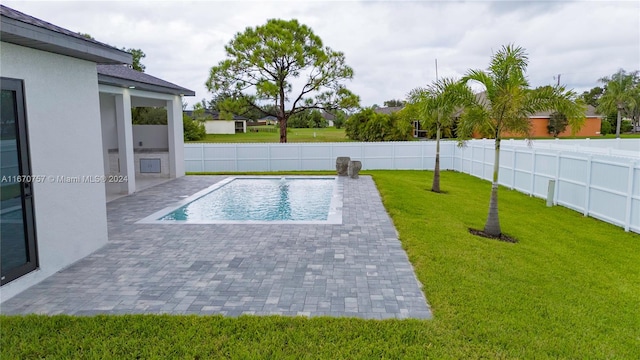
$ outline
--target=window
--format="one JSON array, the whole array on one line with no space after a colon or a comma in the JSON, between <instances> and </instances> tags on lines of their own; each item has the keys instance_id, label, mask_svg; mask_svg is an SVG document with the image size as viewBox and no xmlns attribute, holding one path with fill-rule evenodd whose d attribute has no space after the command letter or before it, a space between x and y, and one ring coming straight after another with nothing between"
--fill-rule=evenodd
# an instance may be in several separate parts
<instances>
[{"instance_id":1,"label":"window","mask_svg":"<svg viewBox=\"0 0 640 360\"><path fill-rule=\"evenodd\" d=\"M1 78L0 131L0 179L0 286L5 284L36 269L38 265L36 246L36 242L30 162L28 147L27 125L22 80Z\"/></svg>"}]
</instances>

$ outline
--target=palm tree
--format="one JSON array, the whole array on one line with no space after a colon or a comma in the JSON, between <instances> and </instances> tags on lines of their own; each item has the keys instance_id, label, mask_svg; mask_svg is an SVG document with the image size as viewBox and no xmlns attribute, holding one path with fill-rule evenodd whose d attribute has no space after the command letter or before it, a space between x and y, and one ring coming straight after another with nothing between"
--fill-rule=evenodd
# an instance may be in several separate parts
<instances>
[{"instance_id":1,"label":"palm tree","mask_svg":"<svg viewBox=\"0 0 640 360\"><path fill-rule=\"evenodd\" d=\"M623 112L630 112L638 105L636 95L637 89L638 75L637 71L627 74L622 68L610 78L605 77L598 80L606 84L604 94L600 97L598 109L603 113L612 113L617 110L616 138L620 137L621 120Z\"/></svg>"},{"instance_id":2,"label":"palm tree","mask_svg":"<svg viewBox=\"0 0 640 360\"><path fill-rule=\"evenodd\" d=\"M472 101L466 104L458 126L458 137L464 140L475 134L481 134L495 139L495 149L491 196L488 216L484 229L486 235L498 237L502 234L498 214L498 186L500 143L503 133L519 134L528 138L530 134L530 125L529 116L539 111L555 110L565 115L574 134L585 122L584 105L576 102L577 94L572 91L567 91L561 86L545 86L531 90L525 74L529 59L523 48L510 45L506 45L493 55L488 70L469 70L462 80L465 84L472 81L484 86L485 91L472 97Z\"/></svg>"},{"instance_id":3,"label":"palm tree","mask_svg":"<svg viewBox=\"0 0 640 360\"><path fill-rule=\"evenodd\" d=\"M426 88L418 88L414 89L409 93L408 98L407 111L413 119L419 120L422 125L426 127L436 126L436 152L433 183L431 191L436 192L441 192L440 187L440 141L443 129L452 126L454 122L454 114L458 112L464 102L465 96L470 93L470 89L466 85L451 78L444 78L434 82Z\"/></svg>"}]
</instances>

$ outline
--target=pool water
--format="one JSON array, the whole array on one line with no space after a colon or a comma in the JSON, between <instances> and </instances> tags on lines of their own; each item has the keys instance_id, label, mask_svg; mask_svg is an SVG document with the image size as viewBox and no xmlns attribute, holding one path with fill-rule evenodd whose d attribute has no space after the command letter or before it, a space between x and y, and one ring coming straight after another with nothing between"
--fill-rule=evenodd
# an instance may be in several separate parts
<instances>
[{"instance_id":1,"label":"pool water","mask_svg":"<svg viewBox=\"0 0 640 360\"><path fill-rule=\"evenodd\" d=\"M327 222L331 216L335 221L336 208L341 205L341 197L336 190L338 180L334 177L253 177L249 178L237 177L224 180L190 197L171 209L166 209L147 218L153 222L197 223L256 222Z\"/></svg>"}]
</instances>

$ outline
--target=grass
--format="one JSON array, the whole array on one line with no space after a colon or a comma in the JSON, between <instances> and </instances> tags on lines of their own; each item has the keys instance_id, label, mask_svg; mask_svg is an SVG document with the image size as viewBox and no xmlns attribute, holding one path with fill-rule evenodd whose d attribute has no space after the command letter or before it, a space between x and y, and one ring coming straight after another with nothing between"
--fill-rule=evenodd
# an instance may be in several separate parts
<instances>
[{"instance_id":1,"label":"grass","mask_svg":"<svg viewBox=\"0 0 640 360\"><path fill-rule=\"evenodd\" d=\"M640 138L640 133L624 133L619 135L622 138ZM613 139L615 139L616 138L615 133L613 134L609 134L602 136L602 138Z\"/></svg>"},{"instance_id":2,"label":"grass","mask_svg":"<svg viewBox=\"0 0 640 360\"><path fill-rule=\"evenodd\" d=\"M195 143L279 143L279 132L277 128L273 126L260 127L260 131L234 134L207 134L203 140L193 141ZM352 140L347 138L343 129L336 129L332 127L317 129L297 129L291 128L288 132L288 142L292 143L309 142L347 142ZM590 138L595 140L604 138L608 139L615 138L615 134L611 134L600 137L570 137L561 139L583 139ZM636 134L621 134L621 138L640 138L640 133ZM551 137L540 137L534 139L554 139ZM411 137L411 141L416 140Z\"/></svg>"},{"instance_id":3,"label":"grass","mask_svg":"<svg viewBox=\"0 0 640 360\"><path fill-rule=\"evenodd\" d=\"M298 142L342 142L351 141L345 135L344 129L337 129L333 127L314 129L305 128L297 129L293 128L289 129L287 137L289 142L293 143ZM267 129L272 130L272 125L264 129L265 131L252 132L233 134L207 134L204 139L196 142L223 143L279 143L279 131L267 131Z\"/></svg>"},{"instance_id":4,"label":"grass","mask_svg":"<svg viewBox=\"0 0 640 360\"><path fill-rule=\"evenodd\" d=\"M58 358L317 358L340 359L365 358L559 358L638 359L640 353L640 236L561 207L546 208L544 201L502 188L500 192L501 223L504 232L518 239L517 245L473 236L468 231L469 227L482 228L485 219L490 189L490 183L462 174L443 171L441 182L446 195L429 192L433 173L425 171L370 171L375 181L434 312L434 320L365 320L346 318L300 318L243 316L238 318L152 315L80 317L60 316L0 316L0 359L53 357Z\"/></svg>"}]
</instances>

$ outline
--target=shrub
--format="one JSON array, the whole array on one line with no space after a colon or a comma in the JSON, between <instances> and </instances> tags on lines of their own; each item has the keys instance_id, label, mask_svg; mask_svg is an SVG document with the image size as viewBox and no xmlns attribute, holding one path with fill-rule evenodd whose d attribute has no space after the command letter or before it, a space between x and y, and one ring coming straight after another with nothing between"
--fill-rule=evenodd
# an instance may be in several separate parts
<instances>
[{"instance_id":1,"label":"shrub","mask_svg":"<svg viewBox=\"0 0 640 360\"><path fill-rule=\"evenodd\" d=\"M345 124L345 133L351 140L366 141L398 141L409 140L412 130L411 122L398 113L386 114L377 113L371 108L367 108L349 117Z\"/></svg>"},{"instance_id":2,"label":"shrub","mask_svg":"<svg viewBox=\"0 0 640 360\"><path fill-rule=\"evenodd\" d=\"M193 119L187 115L183 115L183 119L184 141L195 141L203 139L206 135L204 124L200 121Z\"/></svg>"},{"instance_id":3,"label":"shrub","mask_svg":"<svg viewBox=\"0 0 640 360\"><path fill-rule=\"evenodd\" d=\"M604 119L603 119L601 123L601 127L600 134L602 135L606 135L612 133L612 127L610 122Z\"/></svg>"},{"instance_id":4,"label":"shrub","mask_svg":"<svg viewBox=\"0 0 640 360\"><path fill-rule=\"evenodd\" d=\"M555 112L550 115L549 122L547 127L548 133L553 135L554 137L558 137L558 135L566 130L568 123L567 117L563 113Z\"/></svg>"},{"instance_id":5,"label":"shrub","mask_svg":"<svg viewBox=\"0 0 640 360\"><path fill-rule=\"evenodd\" d=\"M323 117L321 113L317 110L306 110L290 117L287 122L287 127L292 128L323 128L327 126L327 121Z\"/></svg>"},{"instance_id":6,"label":"shrub","mask_svg":"<svg viewBox=\"0 0 640 360\"><path fill-rule=\"evenodd\" d=\"M334 127L337 129L341 129L344 125L346 121L346 114L345 116L344 112L338 112L334 120Z\"/></svg>"},{"instance_id":7,"label":"shrub","mask_svg":"<svg viewBox=\"0 0 640 360\"><path fill-rule=\"evenodd\" d=\"M633 126L631 121L629 120L622 120L621 123L621 128L620 132L623 133L631 132L633 130Z\"/></svg>"}]
</instances>

